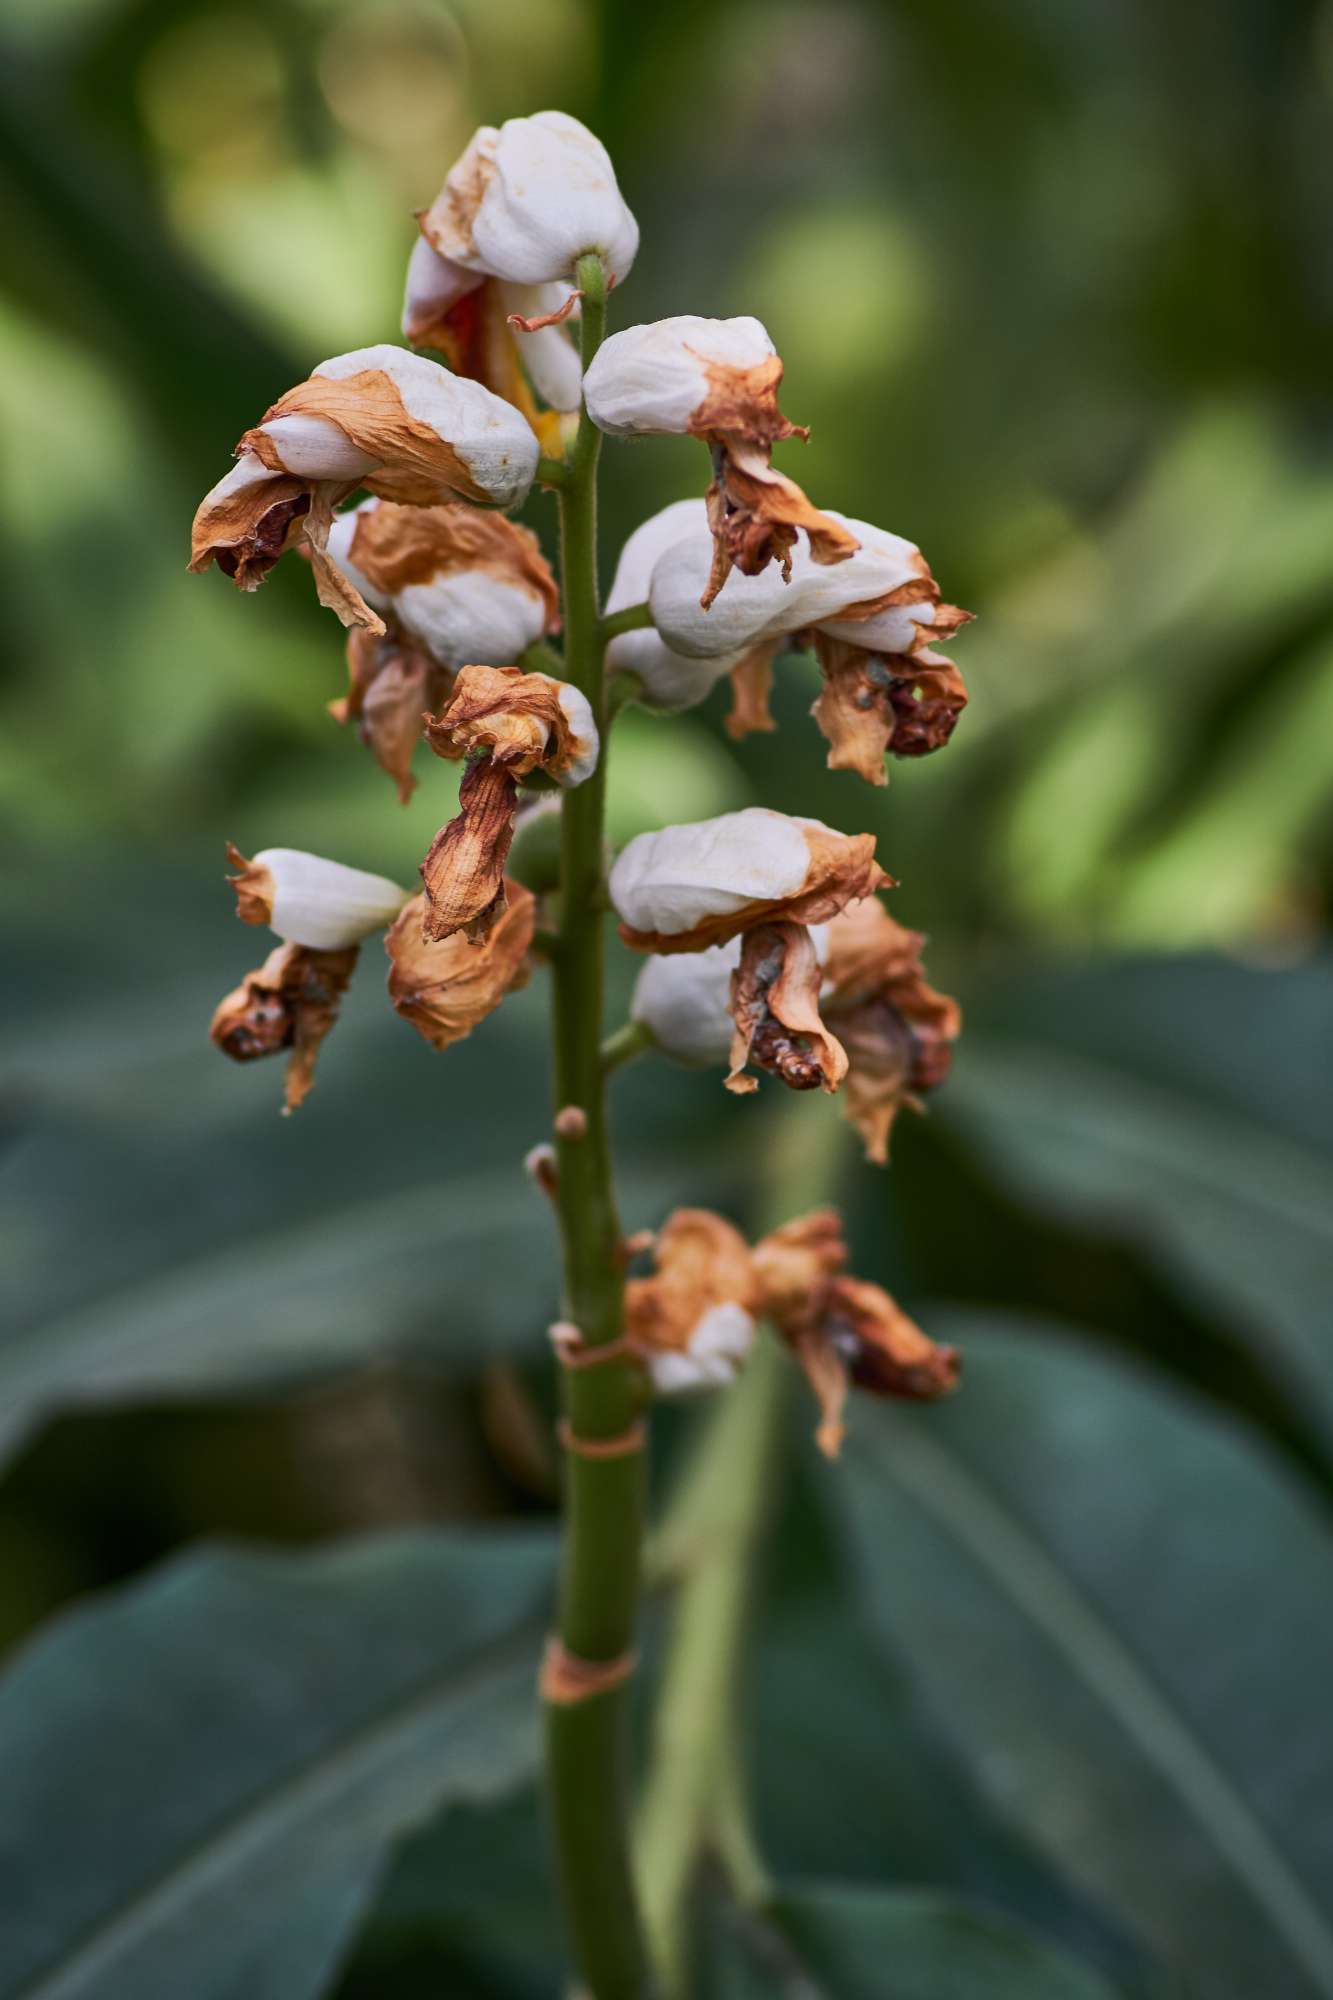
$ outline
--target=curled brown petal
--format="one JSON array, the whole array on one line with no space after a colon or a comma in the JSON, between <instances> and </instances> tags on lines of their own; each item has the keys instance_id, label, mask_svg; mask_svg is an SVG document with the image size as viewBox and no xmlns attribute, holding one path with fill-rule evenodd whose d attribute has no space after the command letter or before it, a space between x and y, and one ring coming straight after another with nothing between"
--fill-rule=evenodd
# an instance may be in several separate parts
<instances>
[{"instance_id":1,"label":"curled brown petal","mask_svg":"<svg viewBox=\"0 0 1333 2000\"><path fill-rule=\"evenodd\" d=\"M735 1093L749 1093L757 1087L754 1079L743 1072L751 1061L797 1091L818 1088L835 1092L847 1071L847 1057L840 1043L826 1029L818 1011L822 972L808 928L788 921L760 925L745 935L740 962L731 979L730 1009L735 1025L730 1055L731 1069L725 1085Z\"/></svg>"},{"instance_id":2,"label":"curled brown petal","mask_svg":"<svg viewBox=\"0 0 1333 2000\"><path fill-rule=\"evenodd\" d=\"M431 748L442 758L457 760L481 749L518 778L540 767L557 771L573 752L574 737L559 699L559 683L540 673L526 674L521 668L467 665L458 672L449 704L440 717L426 720L426 737Z\"/></svg>"},{"instance_id":3,"label":"curled brown petal","mask_svg":"<svg viewBox=\"0 0 1333 2000\"><path fill-rule=\"evenodd\" d=\"M444 940L459 931L474 942L482 942L505 907L504 867L512 837L517 795L516 779L503 767L485 756L469 766L460 786L458 814L437 835L420 869L425 889L422 936L431 941Z\"/></svg>"},{"instance_id":4,"label":"curled brown petal","mask_svg":"<svg viewBox=\"0 0 1333 2000\"><path fill-rule=\"evenodd\" d=\"M732 707L725 720L726 732L736 741L750 734L772 732L776 727L770 706L773 677L773 662L782 640L764 640L749 650L731 670Z\"/></svg>"},{"instance_id":5,"label":"curled brown petal","mask_svg":"<svg viewBox=\"0 0 1333 2000\"><path fill-rule=\"evenodd\" d=\"M531 892L514 882L506 880L504 909L480 944L472 944L459 934L433 942L423 937L424 894L405 905L386 935L385 946L390 960L389 993L396 1010L436 1049L443 1049L466 1036L499 1005L505 995L525 985L530 973L529 953L535 924L536 902Z\"/></svg>"},{"instance_id":6,"label":"curled brown petal","mask_svg":"<svg viewBox=\"0 0 1333 2000\"><path fill-rule=\"evenodd\" d=\"M539 330L565 323L584 294L580 288L572 291L559 308L552 312L532 317L525 317L516 313L507 314L508 325L525 334L530 334Z\"/></svg>"},{"instance_id":7,"label":"curled brown petal","mask_svg":"<svg viewBox=\"0 0 1333 2000\"><path fill-rule=\"evenodd\" d=\"M807 533L812 560L824 565L849 558L860 545L848 529L815 507L798 485L768 463L768 447L729 437L713 447L714 476L706 494L709 524L714 540L714 561L700 604L706 609L712 603L733 567L748 575L756 575L775 559L789 577L791 552L800 529Z\"/></svg>"},{"instance_id":8,"label":"curled brown petal","mask_svg":"<svg viewBox=\"0 0 1333 2000\"><path fill-rule=\"evenodd\" d=\"M706 1312L719 1305L734 1304L753 1312L757 1302L757 1287L750 1251L742 1235L727 1220L706 1209L675 1210L654 1240L655 1276L628 1280L626 1288L626 1326L632 1344L641 1352L688 1350L693 1333Z\"/></svg>"},{"instance_id":9,"label":"curled brown petal","mask_svg":"<svg viewBox=\"0 0 1333 2000\"><path fill-rule=\"evenodd\" d=\"M890 754L900 757L920 756L945 746L969 697L955 663L925 647L909 655L876 655L825 634L815 634L815 644L825 684L811 711L829 745L828 768L851 770L873 785L887 783L884 759Z\"/></svg>"},{"instance_id":10,"label":"curled brown petal","mask_svg":"<svg viewBox=\"0 0 1333 2000\"><path fill-rule=\"evenodd\" d=\"M339 1005L357 961L358 947L326 952L283 943L218 1006L210 1026L210 1039L235 1061L250 1061L287 1049L291 1051L286 1073L285 1108L289 1113L302 1103L312 1087L319 1048L337 1020Z\"/></svg>"}]
</instances>

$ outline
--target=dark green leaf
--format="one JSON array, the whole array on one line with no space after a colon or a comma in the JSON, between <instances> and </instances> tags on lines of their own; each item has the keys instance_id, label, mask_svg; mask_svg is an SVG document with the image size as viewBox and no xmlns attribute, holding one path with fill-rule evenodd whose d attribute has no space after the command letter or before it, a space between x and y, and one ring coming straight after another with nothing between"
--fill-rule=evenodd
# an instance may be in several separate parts
<instances>
[{"instance_id":1,"label":"dark green leaf","mask_svg":"<svg viewBox=\"0 0 1333 2000\"><path fill-rule=\"evenodd\" d=\"M1068 1331L1055 1338L932 1314L931 1327L966 1351L965 1390L934 1411L860 1408L845 1466L835 1478L877 1628L917 1681L986 1793L1084 1889L1210 1996L1333 1994L1333 1935L1321 1905L1333 1865L1333 1785L1324 1751L1333 1641L1327 1586L1331 1538L1304 1494L1265 1452L1173 1395L1083 1349Z\"/></svg>"},{"instance_id":2,"label":"dark green leaf","mask_svg":"<svg viewBox=\"0 0 1333 2000\"><path fill-rule=\"evenodd\" d=\"M451 1800L496 1796L531 1768L535 1755L533 1679L537 1624L549 1590L550 1544L543 1535L446 1534L380 1537L313 1557L216 1551L180 1559L139 1587L67 1615L27 1650L0 1684L0 1750L7 1776L0 1811L8 1919L0 1943L0 1996L22 2000L295 2000L321 1992L372 1896L390 1843Z\"/></svg>"}]
</instances>

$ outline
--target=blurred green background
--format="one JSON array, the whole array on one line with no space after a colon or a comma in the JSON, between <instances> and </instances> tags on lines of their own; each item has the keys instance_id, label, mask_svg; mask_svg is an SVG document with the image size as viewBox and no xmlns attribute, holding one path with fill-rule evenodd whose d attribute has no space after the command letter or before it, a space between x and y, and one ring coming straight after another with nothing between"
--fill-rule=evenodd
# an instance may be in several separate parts
<instances>
[{"instance_id":1,"label":"blurred green background","mask_svg":"<svg viewBox=\"0 0 1333 2000\"><path fill-rule=\"evenodd\" d=\"M243 429L325 355L395 336L412 221L477 123L555 105L586 119L608 145L644 239L612 324L678 312L759 314L787 362L783 407L813 435L781 456L815 499L917 539L948 596L979 613L956 648L973 700L946 755L895 767L886 793L825 772L808 657L779 668L778 734L731 746L721 698L678 720L626 714L611 765L614 833L760 802L878 833L900 919L931 934L930 975L962 999L969 1028L932 1117L899 1131L891 1174L840 1168L862 1270L891 1284L933 1328L996 1341L1034 1397L1174 1397L1316 1516L1327 1507L1333 1451L1333 1036L1327 928L1333 872L1333 467L1330 401L1333 6L1297 0L916 0L640 8L575 0L8 0L0 45L0 182L8 246L0 303L0 568L6 609L0 779L9 1032L0 1111L3 1277L0 1635L12 1644L81 1592L121 1581L205 1534L303 1542L349 1530L550 1510L540 1344L555 1277L550 1224L516 1167L547 1121L541 994L535 982L466 1046L436 1057L386 1008L371 947L307 1108L281 1122L276 1066L229 1067L205 1043L211 1005L254 961L222 880L222 843L305 846L406 880L453 801L446 767L430 768L408 810L324 705L344 687L341 634L298 563L281 565L256 599L185 571L189 518ZM778 1195L756 1169L787 1107L642 1064L615 1086L628 1222L653 1223L675 1199L714 1200L749 1222ZM605 451L603 582L630 527L705 480L703 451L665 439ZM962 1865L941 1833L924 1874L1032 1905L1010 1862ZM1014 1414L983 1359L958 1446ZM875 1822L858 1853L872 1877L922 1874ZM1201 1993L1333 1991L1259 1961L1249 1987L1201 1981ZM550 500L536 495L524 514L554 552ZM1091 1388L1059 1373L1083 1354Z\"/></svg>"}]
</instances>

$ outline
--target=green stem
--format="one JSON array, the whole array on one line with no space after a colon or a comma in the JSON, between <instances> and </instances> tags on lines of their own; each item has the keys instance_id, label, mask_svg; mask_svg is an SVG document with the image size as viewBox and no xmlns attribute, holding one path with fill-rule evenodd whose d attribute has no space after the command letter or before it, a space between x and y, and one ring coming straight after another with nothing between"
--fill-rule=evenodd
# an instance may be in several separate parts
<instances>
[{"instance_id":1,"label":"green stem","mask_svg":"<svg viewBox=\"0 0 1333 2000\"><path fill-rule=\"evenodd\" d=\"M596 476L601 437L585 412L557 490L561 535L566 677L586 694L604 737L598 771L563 802L560 944L552 968L556 1108L579 1107L587 1123L581 1137L558 1136L559 1213L564 1261L564 1313L591 1347L613 1341L621 1331L624 1279L617 1259L621 1233L614 1203L601 1054L606 719L597 573ZM645 1960L632 1880L628 1831L628 1687L546 1708L549 1795L562 1897L580 1973L592 2000L637 2000L645 1987ZM615 1662L632 1647L640 1579L645 1454L637 1449L609 1458L565 1452L563 1557L558 1612L558 1636L568 1652L587 1662ZM610 1440L628 1433L640 1414L640 1384L631 1363L621 1359L562 1373L563 1415L574 1440ZM604 334L607 284L599 257L580 258L576 281L583 291L582 355L585 371Z\"/></svg>"},{"instance_id":2,"label":"green stem","mask_svg":"<svg viewBox=\"0 0 1333 2000\"><path fill-rule=\"evenodd\" d=\"M642 1023L629 1021L604 1039L601 1046L601 1059L604 1074L608 1075L654 1047L654 1038L650 1030Z\"/></svg>"},{"instance_id":3,"label":"green stem","mask_svg":"<svg viewBox=\"0 0 1333 2000\"><path fill-rule=\"evenodd\" d=\"M604 644L623 633L650 627L653 622L649 605L645 602L604 616L601 621L601 636Z\"/></svg>"}]
</instances>

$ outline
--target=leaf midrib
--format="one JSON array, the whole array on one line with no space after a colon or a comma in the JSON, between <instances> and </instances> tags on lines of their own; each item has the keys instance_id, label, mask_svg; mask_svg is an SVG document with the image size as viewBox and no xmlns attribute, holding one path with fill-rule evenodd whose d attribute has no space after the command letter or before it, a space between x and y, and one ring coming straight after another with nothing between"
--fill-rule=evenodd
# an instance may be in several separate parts
<instances>
[{"instance_id":1,"label":"leaf midrib","mask_svg":"<svg viewBox=\"0 0 1333 2000\"><path fill-rule=\"evenodd\" d=\"M956 1454L905 1422L895 1426L892 1454L859 1453L879 1474L898 1484L960 1545L1067 1662L1072 1673L1098 1698L1169 1786L1323 1994L1333 1997L1333 1931L1277 1846L1201 1740L1171 1706L1143 1666L999 1494L977 1477Z\"/></svg>"}]
</instances>

